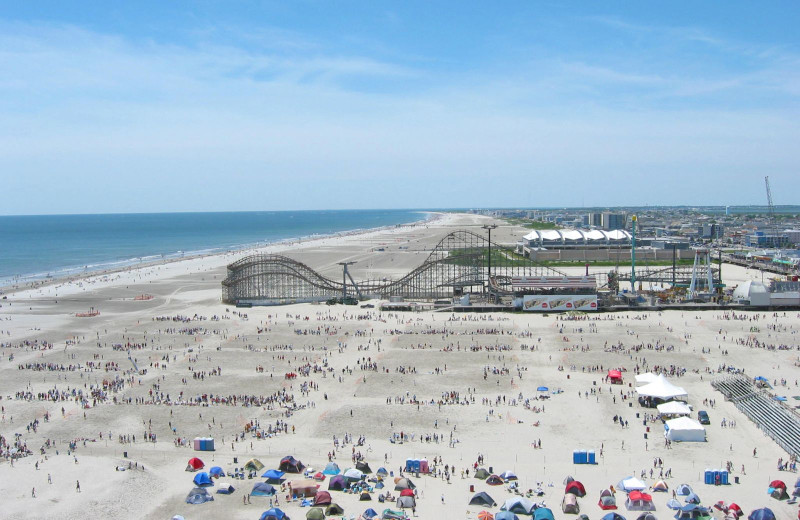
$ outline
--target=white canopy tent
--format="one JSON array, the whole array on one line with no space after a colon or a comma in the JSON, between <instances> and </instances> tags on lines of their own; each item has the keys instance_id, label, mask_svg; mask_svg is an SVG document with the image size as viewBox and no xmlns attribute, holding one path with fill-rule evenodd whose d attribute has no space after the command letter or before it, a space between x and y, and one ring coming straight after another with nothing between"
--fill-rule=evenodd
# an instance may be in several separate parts
<instances>
[{"instance_id":1,"label":"white canopy tent","mask_svg":"<svg viewBox=\"0 0 800 520\"><path fill-rule=\"evenodd\" d=\"M633 491L635 490L639 491L647 489L647 485L639 479L635 477L626 477L619 482L617 486L618 488L627 492Z\"/></svg>"},{"instance_id":2,"label":"white canopy tent","mask_svg":"<svg viewBox=\"0 0 800 520\"><path fill-rule=\"evenodd\" d=\"M672 401L665 403L661 404L656 407L658 411L661 415L681 415L683 416L690 415L692 410L688 405L682 402L676 401Z\"/></svg>"},{"instance_id":3,"label":"white canopy tent","mask_svg":"<svg viewBox=\"0 0 800 520\"><path fill-rule=\"evenodd\" d=\"M655 381L644 386L637 388L637 391L640 396L655 398L663 400L680 399L688 398L688 393L682 388L672 384L662 375L658 375Z\"/></svg>"},{"instance_id":4,"label":"white canopy tent","mask_svg":"<svg viewBox=\"0 0 800 520\"><path fill-rule=\"evenodd\" d=\"M637 384L648 384L653 382L659 377L650 372L646 372L648 373L639 374L635 376L635 380Z\"/></svg>"},{"instance_id":5,"label":"white canopy tent","mask_svg":"<svg viewBox=\"0 0 800 520\"><path fill-rule=\"evenodd\" d=\"M665 438L672 441L705 442L706 438L705 428L698 422L687 417L679 417L665 422Z\"/></svg>"}]
</instances>

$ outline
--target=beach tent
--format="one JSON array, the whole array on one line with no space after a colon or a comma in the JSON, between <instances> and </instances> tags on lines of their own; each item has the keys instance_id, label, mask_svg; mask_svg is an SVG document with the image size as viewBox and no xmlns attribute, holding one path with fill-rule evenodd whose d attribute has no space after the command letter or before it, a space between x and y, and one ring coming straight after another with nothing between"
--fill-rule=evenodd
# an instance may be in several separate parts
<instances>
[{"instance_id":1,"label":"beach tent","mask_svg":"<svg viewBox=\"0 0 800 520\"><path fill-rule=\"evenodd\" d=\"M335 503L331 503L333 504L328 505L325 511L326 516L340 515L344 514L344 511L342 507Z\"/></svg>"},{"instance_id":2,"label":"beach tent","mask_svg":"<svg viewBox=\"0 0 800 520\"><path fill-rule=\"evenodd\" d=\"M535 504L529 499L521 497L513 497L508 499L507 499L501 508L501 510L507 511L518 514L530 515L535 507Z\"/></svg>"},{"instance_id":3,"label":"beach tent","mask_svg":"<svg viewBox=\"0 0 800 520\"><path fill-rule=\"evenodd\" d=\"M787 486L784 481L778 480L773 480L769 485L770 488L782 488L786 490Z\"/></svg>"},{"instance_id":4,"label":"beach tent","mask_svg":"<svg viewBox=\"0 0 800 520\"><path fill-rule=\"evenodd\" d=\"M665 422L665 431L664 435L666 439L673 441L694 442L706 442L706 436L705 428L698 422L687 417L680 417Z\"/></svg>"},{"instance_id":5,"label":"beach tent","mask_svg":"<svg viewBox=\"0 0 800 520\"><path fill-rule=\"evenodd\" d=\"M743 516L744 513L739 505L735 503L731 503L728 507L728 513L732 512L738 517Z\"/></svg>"},{"instance_id":6,"label":"beach tent","mask_svg":"<svg viewBox=\"0 0 800 520\"><path fill-rule=\"evenodd\" d=\"M225 475L224 471L221 467L217 466L213 466L215 467L210 468L209 472L208 472L210 476L215 478L224 477Z\"/></svg>"},{"instance_id":7,"label":"beach tent","mask_svg":"<svg viewBox=\"0 0 800 520\"><path fill-rule=\"evenodd\" d=\"M319 485L312 479L302 479L289 482L289 486L291 490L292 495L308 497L316 495Z\"/></svg>"},{"instance_id":8,"label":"beach tent","mask_svg":"<svg viewBox=\"0 0 800 520\"><path fill-rule=\"evenodd\" d=\"M277 489L273 486L267 483L262 482L258 482L254 484L250 494L253 496L272 496L277 493Z\"/></svg>"},{"instance_id":9,"label":"beach tent","mask_svg":"<svg viewBox=\"0 0 800 520\"><path fill-rule=\"evenodd\" d=\"M668 500L668 501L666 505L669 509L676 510L681 509L682 505L679 501L673 498L673 499Z\"/></svg>"},{"instance_id":10,"label":"beach tent","mask_svg":"<svg viewBox=\"0 0 800 520\"><path fill-rule=\"evenodd\" d=\"M287 515L279 508L272 508L261 514L260 520L289 520Z\"/></svg>"},{"instance_id":11,"label":"beach tent","mask_svg":"<svg viewBox=\"0 0 800 520\"><path fill-rule=\"evenodd\" d=\"M403 490L400 492L400 496L415 496L415 492L414 491L410 489L405 489L407 490Z\"/></svg>"},{"instance_id":12,"label":"beach tent","mask_svg":"<svg viewBox=\"0 0 800 520\"><path fill-rule=\"evenodd\" d=\"M416 506L414 495L410 496L399 496L396 502L396 507L403 509L411 508Z\"/></svg>"},{"instance_id":13,"label":"beach tent","mask_svg":"<svg viewBox=\"0 0 800 520\"><path fill-rule=\"evenodd\" d=\"M615 496L614 498L613 494L608 496L601 496L598 502L599 507L604 510L610 510L617 509Z\"/></svg>"},{"instance_id":14,"label":"beach tent","mask_svg":"<svg viewBox=\"0 0 800 520\"><path fill-rule=\"evenodd\" d=\"M545 507L535 509L533 513L533 520L554 520L554 516L551 510Z\"/></svg>"},{"instance_id":15,"label":"beach tent","mask_svg":"<svg viewBox=\"0 0 800 520\"><path fill-rule=\"evenodd\" d=\"M321 472L315 472L312 478L315 480L320 482L325 480L326 478L326 476Z\"/></svg>"},{"instance_id":16,"label":"beach tent","mask_svg":"<svg viewBox=\"0 0 800 520\"><path fill-rule=\"evenodd\" d=\"M315 508L310 509L306 514L306 520L324 520L325 516L323 508Z\"/></svg>"},{"instance_id":17,"label":"beach tent","mask_svg":"<svg viewBox=\"0 0 800 520\"><path fill-rule=\"evenodd\" d=\"M501 478L506 481L517 480L518 478L516 474L511 471L507 470L500 475Z\"/></svg>"},{"instance_id":18,"label":"beach tent","mask_svg":"<svg viewBox=\"0 0 800 520\"><path fill-rule=\"evenodd\" d=\"M601 520L626 520L625 517L618 513L614 512L610 512L603 516Z\"/></svg>"},{"instance_id":19,"label":"beach tent","mask_svg":"<svg viewBox=\"0 0 800 520\"><path fill-rule=\"evenodd\" d=\"M385 509L381 515L381 520L406 520L407 516L401 511L396 511L389 509Z\"/></svg>"},{"instance_id":20,"label":"beach tent","mask_svg":"<svg viewBox=\"0 0 800 520\"><path fill-rule=\"evenodd\" d=\"M566 514L578 514L580 510L577 501L576 495L570 493L566 493L562 500L562 512Z\"/></svg>"},{"instance_id":21,"label":"beach tent","mask_svg":"<svg viewBox=\"0 0 800 520\"><path fill-rule=\"evenodd\" d=\"M519 517L515 514L509 511L501 511L496 514L494 518L496 519L494 520L519 520Z\"/></svg>"},{"instance_id":22,"label":"beach tent","mask_svg":"<svg viewBox=\"0 0 800 520\"><path fill-rule=\"evenodd\" d=\"M572 494L578 497L583 497L587 494L583 485L580 481L573 481L566 485L565 492L567 494Z\"/></svg>"},{"instance_id":23,"label":"beach tent","mask_svg":"<svg viewBox=\"0 0 800 520\"><path fill-rule=\"evenodd\" d=\"M569 475L563 480L563 484L566 485L575 480L571 475Z\"/></svg>"},{"instance_id":24,"label":"beach tent","mask_svg":"<svg viewBox=\"0 0 800 520\"><path fill-rule=\"evenodd\" d=\"M489 485L495 486L504 484L503 483L503 479L496 475L491 475L486 479L486 483Z\"/></svg>"},{"instance_id":25,"label":"beach tent","mask_svg":"<svg viewBox=\"0 0 800 520\"><path fill-rule=\"evenodd\" d=\"M305 467L302 462L296 459L292 456L287 456L280 460L279 467L280 470L289 473L301 473Z\"/></svg>"},{"instance_id":26,"label":"beach tent","mask_svg":"<svg viewBox=\"0 0 800 520\"><path fill-rule=\"evenodd\" d=\"M654 381L636 389L637 393L642 397L648 397L665 401L676 399L683 399L688 398L688 394L683 388L672 384L662 375L658 375Z\"/></svg>"},{"instance_id":27,"label":"beach tent","mask_svg":"<svg viewBox=\"0 0 800 520\"><path fill-rule=\"evenodd\" d=\"M235 489L230 483L224 482L220 482L217 489L217 493L220 494L232 494L235 490Z\"/></svg>"},{"instance_id":28,"label":"beach tent","mask_svg":"<svg viewBox=\"0 0 800 520\"><path fill-rule=\"evenodd\" d=\"M785 488L774 488L774 489L770 495L773 498L777 500L785 500L789 498L789 496Z\"/></svg>"},{"instance_id":29,"label":"beach tent","mask_svg":"<svg viewBox=\"0 0 800 520\"><path fill-rule=\"evenodd\" d=\"M348 487L346 481L342 475L336 475L329 480L328 490L341 491Z\"/></svg>"},{"instance_id":30,"label":"beach tent","mask_svg":"<svg viewBox=\"0 0 800 520\"><path fill-rule=\"evenodd\" d=\"M264 465L257 459L250 459L246 464L245 462L244 468L249 471L259 471L264 468Z\"/></svg>"},{"instance_id":31,"label":"beach tent","mask_svg":"<svg viewBox=\"0 0 800 520\"><path fill-rule=\"evenodd\" d=\"M265 472L261 476L271 481L280 481L284 477L285 473L274 469L270 469Z\"/></svg>"},{"instance_id":32,"label":"beach tent","mask_svg":"<svg viewBox=\"0 0 800 520\"><path fill-rule=\"evenodd\" d=\"M332 498L329 492L325 491L319 491L314 498L313 505L316 506L328 505L332 503Z\"/></svg>"},{"instance_id":33,"label":"beach tent","mask_svg":"<svg viewBox=\"0 0 800 520\"><path fill-rule=\"evenodd\" d=\"M470 499L469 504L472 505L479 505L492 507L496 505L494 499L485 492L478 492Z\"/></svg>"},{"instance_id":34,"label":"beach tent","mask_svg":"<svg viewBox=\"0 0 800 520\"><path fill-rule=\"evenodd\" d=\"M696 504L687 504L679 509L676 513L674 517L677 520L692 520L704 518L710 516L707 509Z\"/></svg>"},{"instance_id":35,"label":"beach tent","mask_svg":"<svg viewBox=\"0 0 800 520\"><path fill-rule=\"evenodd\" d=\"M475 478L483 480L487 479L490 475L490 474L487 470L483 468L480 468L474 472L476 473L474 474Z\"/></svg>"},{"instance_id":36,"label":"beach tent","mask_svg":"<svg viewBox=\"0 0 800 520\"><path fill-rule=\"evenodd\" d=\"M650 495L639 491L632 491L628 496L626 503L626 509L633 511L653 511L656 509L654 504Z\"/></svg>"},{"instance_id":37,"label":"beach tent","mask_svg":"<svg viewBox=\"0 0 800 520\"><path fill-rule=\"evenodd\" d=\"M660 404L656 407L659 413L660 414L666 416L686 416L690 415L692 411L690 407L684 403L679 401L669 401L669 402Z\"/></svg>"},{"instance_id":38,"label":"beach tent","mask_svg":"<svg viewBox=\"0 0 800 520\"><path fill-rule=\"evenodd\" d=\"M649 512L643 512L643 513L638 516L640 517L637 517L637 520L657 520L656 516L653 513Z\"/></svg>"},{"instance_id":39,"label":"beach tent","mask_svg":"<svg viewBox=\"0 0 800 520\"><path fill-rule=\"evenodd\" d=\"M650 372L641 374L635 376L635 380L637 385L643 385L651 383L656 380L658 376Z\"/></svg>"},{"instance_id":40,"label":"beach tent","mask_svg":"<svg viewBox=\"0 0 800 520\"><path fill-rule=\"evenodd\" d=\"M666 492L668 491L668 487L667 483L663 480L658 480L653 486L653 491L660 492Z\"/></svg>"},{"instance_id":41,"label":"beach tent","mask_svg":"<svg viewBox=\"0 0 800 520\"><path fill-rule=\"evenodd\" d=\"M549 388L544 386L539 386L537 389L537 391L542 392L548 392L549 390Z\"/></svg>"},{"instance_id":42,"label":"beach tent","mask_svg":"<svg viewBox=\"0 0 800 520\"><path fill-rule=\"evenodd\" d=\"M377 470L376 474L377 476L382 477L387 477L389 474L387 470L383 467L381 467ZM337 469L338 471L338 466Z\"/></svg>"},{"instance_id":43,"label":"beach tent","mask_svg":"<svg viewBox=\"0 0 800 520\"><path fill-rule=\"evenodd\" d=\"M684 501L688 504L701 504L701 499L696 493L692 492L690 494L685 497Z\"/></svg>"},{"instance_id":44,"label":"beach tent","mask_svg":"<svg viewBox=\"0 0 800 520\"><path fill-rule=\"evenodd\" d=\"M621 384L622 382L622 375L621 371L617 370L608 370L608 376L610 380L613 384Z\"/></svg>"},{"instance_id":45,"label":"beach tent","mask_svg":"<svg viewBox=\"0 0 800 520\"><path fill-rule=\"evenodd\" d=\"M364 474L360 471L354 468L346 469L343 475L347 481L358 481L364 479Z\"/></svg>"},{"instance_id":46,"label":"beach tent","mask_svg":"<svg viewBox=\"0 0 800 520\"><path fill-rule=\"evenodd\" d=\"M648 487L642 481L637 478L633 477L626 477L618 483L617 487L622 490L627 492L634 491L639 491L644 490Z\"/></svg>"},{"instance_id":47,"label":"beach tent","mask_svg":"<svg viewBox=\"0 0 800 520\"><path fill-rule=\"evenodd\" d=\"M194 458L189 459L186 470L191 472L196 471L203 468L204 464L202 460L198 458L194 457Z\"/></svg>"},{"instance_id":48,"label":"beach tent","mask_svg":"<svg viewBox=\"0 0 800 520\"><path fill-rule=\"evenodd\" d=\"M366 474L372 473L372 471L368 463L361 461L360 461L356 463L356 469Z\"/></svg>"},{"instance_id":49,"label":"beach tent","mask_svg":"<svg viewBox=\"0 0 800 520\"><path fill-rule=\"evenodd\" d=\"M772 510L768 508L762 508L753 511L748 517L748 520L775 520L776 518Z\"/></svg>"},{"instance_id":50,"label":"beach tent","mask_svg":"<svg viewBox=\"0 0 800 520\"><path fill-rule=\"evenodd\" d=\"M362 517L367 520L370 520L378 516L378 514L374 509L370 508L367 508L361 516Z\"/></svg>"},{"instance_id":51,"label":"beach tent","mask_svg":"<svg viewBox=\"0 0 800 520\"><path fill-rule=\"evenodd\" d=\"M359 497L360 502L361 501L370 501L373 499L368 491L362 491Z\"/></svg>"},{"instance_id":52,"label":"beach tent","mask_svg":"<svg viewBox=\"0 0 800 520\"><path fill-rule=\"evenodd\" d=\"M405 489L415 489L416 487L410 479L397 477L395 480L395 491L401 491Z\"/></svg>"},{"instance_id":53,"label":"beach tent","mask_svg":"<svg viewBox=\"0 0 800 520\"><path fill-rule=\"evenodd\" d=\"M693 492L691 487L687 484L680 484L676 489L676 494L682 496L687 496L691 494Z\"/></svg>"},{"instance_id":54,"label":"beach tent","mask_svg":"<svg viewBox=\"0 0 800 520\"><path fill-rule=\"evenodd\" d=\"M613 494L611 490L607 488L605 489L603 489L600 493L600 497L604 497L613 496Z\"/></svg>"},{"instance_id":55,"label":"beach tent","mask_svg":"<svg viewBox=\"0 0 800 520\"><path fill-rule=\"evenodd\" d=\"M197 487L209 487L214 485L214 484L210 476L207 472L200 472L195 475L193 482Z\"/></svg>"},{"instance_id":56,"label":"beach tent","mask_svg":"<svg viewBox=\"0 0 800 520\"><path fill-rule=\"evenodd\" d=\"M337 475L340 473L340 469L338 465L334 462L329 462L323 471L324 474L329 475Z\"/></svg>"},{"instance_id":57,"label":"beach tent","mask_svg":"<svg viewBox=\"0 0 800 520\"><path fill-rule=\"evenodd\" d=\"M213 496L204 488L193 488L187 496L185 501L189 504L195 504L193 505L202 504L214 500Z\"/></svg>"}]
</instances>

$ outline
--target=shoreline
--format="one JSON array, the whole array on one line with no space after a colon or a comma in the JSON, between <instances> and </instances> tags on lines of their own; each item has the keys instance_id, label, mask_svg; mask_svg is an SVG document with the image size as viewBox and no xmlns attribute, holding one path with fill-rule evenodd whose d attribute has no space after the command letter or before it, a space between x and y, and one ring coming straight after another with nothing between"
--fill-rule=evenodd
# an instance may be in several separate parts
<instances>
[{"instance_id":1,"label":"shoreline","mask_svg":"<svg viewBox=\"0 0 800 520\"><path fill-rule=\"evenodd\" d=\"M434 223L444 218L446 212L434 211L418 211L425 217L418 220L406 223L370 228L360 228L327 234L310 235L305 237L283 239L273 242L268 242L253 244L242 244L233 249L206 253L188 254L178 257L166 257L104 269L83 272L56 277L32 280L18 284L0 285L0 297L9 297L28 290L44 289L50 287L91 280L96 277L105 277L116 274L133 272L139 270L175 264L185 261L189 261L249 253L255 254L266 249L279 248L274 253L287 250L293 246L305 246L312 245L316 242L331 239L357 236L382 231Z\"/></svg>"}]
</instances>

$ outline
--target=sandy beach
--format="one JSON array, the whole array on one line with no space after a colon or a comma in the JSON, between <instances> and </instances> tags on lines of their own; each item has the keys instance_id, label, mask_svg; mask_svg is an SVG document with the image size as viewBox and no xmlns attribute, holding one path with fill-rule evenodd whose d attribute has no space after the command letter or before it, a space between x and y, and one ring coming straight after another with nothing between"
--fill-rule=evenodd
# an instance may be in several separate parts
<instances>
[{"instance_id":1,"label":"sandy beach","mask_svg":"<svg viewBox=\"0 0 800 520\"><path fill-rule=\"evenodd\" d=\"M792 489L799 474L777 468L789 456L710 385L721 373L738 370L768 379L779 396L800 396L800 313L649 312L591 314L570 320L565 315L390 313L371 308L315 304L237 309L220 302L225 266L253 250L175 261L6 292L0 303L0 436L28 456L0 459L1 518L173 518L257 518L270 507L270 497L246 497L266 469L277 469L282 458L291 454L317 473L332 460L343 470L354 467L357 454L375 471L382 466L391 474L367 503L353 493L330 492L346 518L357 518L368 506L379 512L395 503L379 503L378 495L387 491L397 498L393 483L408 459L428 459L433 474L406 474L417 486L415 517L426 519L470 519L483 510L495 511L516 493L506 484L494 486L473 477L479 459L490 473L515 472L520 492L541 489L531 499L552 509L556 518L571 518L560 510L567 475L584 483L587 496L578 499L581 512L596 520L605 514L597 504L601 491L632 475L649 486L664 479L670 491L652 493L658 519L673 517L666 504L679 484L689 484L708 507L720 500L738 503L745 512L768 506L782 519L797 518L798 506L770 498L766 487L778 478ZM351 260L354 279L397 277L420 265L441 238L454 229L477 229L492 219L476 215L446 214L432 222L271 246L258 251L286 253L333 279L342 276L338 262ZM657 370L666 372L670 381L686 389L693 411L708 410L707 442L665 443L662 423L637 403L634 374ZM196 473L184 471L193 456L230 474L253 458L265 464L254 478L223 477L209 489L215 500L198 506L185 503ZM704 485L704 469L731 467L731 486ZM278 492L279 507L293 520L305 518L308 508ZM725 265L725 281L729 287L762 274ZM492 238L512 245L525 230L501 225ZM595 450L598 464L573 465L573 450ZM483 490L498 504L494 507L469 506L470 497ZM216 451L194 451L191 441L197 437L214 437ZM620 513L631 520L640 513L626 510L624 492L615 491ZM621 369L624 384L611 386L606 377L608 369ZM216 494L219 481L234 485L233 495ZM101 313L93 317L75 317L91 308ZM303 479L302 475L286 474L286 482ZM328 491L329 475L318 488Z\"/></svg>"}]
</instances>

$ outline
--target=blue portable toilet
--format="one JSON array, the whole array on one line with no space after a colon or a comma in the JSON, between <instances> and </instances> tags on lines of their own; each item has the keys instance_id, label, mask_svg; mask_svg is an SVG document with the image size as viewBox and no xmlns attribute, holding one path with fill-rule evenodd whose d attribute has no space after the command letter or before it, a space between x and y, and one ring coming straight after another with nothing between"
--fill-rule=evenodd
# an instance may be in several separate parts
<instances>
[{"instance_id":1,"label":"blue portable toilet","mask_svg":"<svg viewBox=\"0 0 800 520\"><path fill-rule=\"evenodd\" d=\"M594 450L591 450L587 452L588 456L588 464L596 464L596 454Z\"/></svg>"},{"instance_id":2,"label":"blue portable toilet","mask_svg":"<svg viewBox=\"0 0 800 520\"><path fill-rule=\"evenodd\" d=\"M420 471L420 461L419 459L416 459L412 460L412 471L415 472L415 473Z\"/></svg>"},{"instance_id":3,"label":"blue portable toilet","mask_svg":"<svg viewBox=\"0 0 800 520\"><path fill-rule=\"evenodd\" d=\"M714 474L713 470L709 469L705 469L704 474L704 484L711 485L715 484L714 483Z\"/></svg>"},{"instance_id":4,"label":"blue portable toilet","mask_svg":"<svg viewBox=\"0 0 800 520\"><path fill-rule=\"evenodd\" d=\"M574 450L573 453L573 464L579 464L579 452L578 450Z\"/></svg>"},{"instance_id":5,"label":"blue portable toilet","mask_svg":"<svg viewBox=\"0 0 800 520\"><path fill-rule=\"evenodd\" d=\"M729 472L726 470L721 470L721 484L724 485L729 485Z\"/></svg>"}]
</instances>

